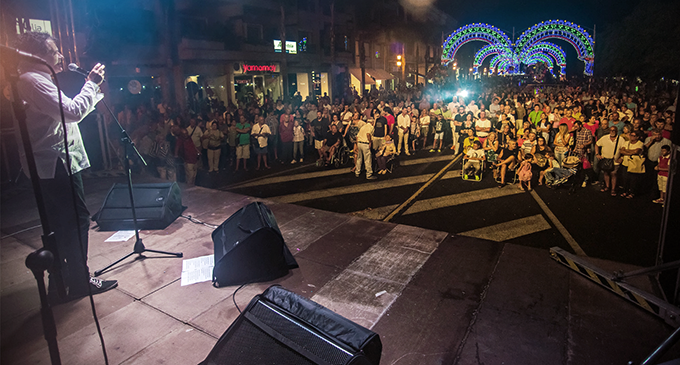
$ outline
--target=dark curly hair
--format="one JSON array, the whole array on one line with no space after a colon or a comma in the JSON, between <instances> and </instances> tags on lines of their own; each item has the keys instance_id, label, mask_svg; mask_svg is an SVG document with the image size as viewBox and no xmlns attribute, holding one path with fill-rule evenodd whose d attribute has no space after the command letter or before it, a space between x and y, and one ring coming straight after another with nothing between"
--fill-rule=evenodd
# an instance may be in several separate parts
<instances>
[{"instance_id":1,"label":"dark curly hair","mask_svg":"<svg viewBox=\"0 0 680 365\"><path fill-rule=\"evenodd\" d=\"M27 32L19 35L14 43L15 47L20 50L26 52L39 56L45 56L50 54L51 50L47 44L47 40L51 39L54 41L53 37L47 33L39 32Z\"/></svg>"}]
</instances>

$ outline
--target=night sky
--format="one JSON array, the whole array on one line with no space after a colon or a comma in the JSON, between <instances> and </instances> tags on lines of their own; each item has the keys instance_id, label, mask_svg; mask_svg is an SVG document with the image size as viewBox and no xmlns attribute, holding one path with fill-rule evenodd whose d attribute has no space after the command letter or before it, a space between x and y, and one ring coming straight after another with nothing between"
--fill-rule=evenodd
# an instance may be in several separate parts
<instances>
[{"instance_id":1,"label":"night sky","mask_svg":"<svg viewBox=\"0 0 680 365\"><path fill-rule=\"evenodd\" d=\"M582 26L590 32L596 23L599 32L607 25L628 16L642 0L585 0L549 1L528 0L520 1L485 0L438 0L435 5L458 21L458 26L476 22L488 23L506 31L511 38L513 26L518 38L522 31L542 21L560 19L567 20ZM448 31L449 35L455 29Z\"/></svg>"}]
</instances>

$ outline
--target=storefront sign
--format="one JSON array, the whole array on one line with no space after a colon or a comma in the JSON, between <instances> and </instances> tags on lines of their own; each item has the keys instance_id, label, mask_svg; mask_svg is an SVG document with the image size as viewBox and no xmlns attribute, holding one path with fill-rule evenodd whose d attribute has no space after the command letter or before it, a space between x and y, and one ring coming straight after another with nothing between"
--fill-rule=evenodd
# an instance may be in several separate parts
<instances>
[{"instance_id":1,"label":"storefront sign","mask_svg":"<svg viewBox=\"0 0 680 365\"><path fill-rule=\"evenodd\" d=\"M270 65L253 65L243 64L243 71L246 72L250 72L254 71L261 72L273 72L271 73L277 72L277 66L276 64Z\"/></svg>"},{"instance_id":2,"label":"storefront sign","mask_svg":"<svg viewBox=\"0 0 680 365\"><path fill-rule=\"evenodd\" d=\"M286 41L285 44L286 49L286 53L293 54L297 54L297 42L295 41ZM282 41L280 40L275 40L273 41L274 45L274 48L275 52L279 53L283 50L281 49L282 45Z\"/></svg>"}]
</instances>

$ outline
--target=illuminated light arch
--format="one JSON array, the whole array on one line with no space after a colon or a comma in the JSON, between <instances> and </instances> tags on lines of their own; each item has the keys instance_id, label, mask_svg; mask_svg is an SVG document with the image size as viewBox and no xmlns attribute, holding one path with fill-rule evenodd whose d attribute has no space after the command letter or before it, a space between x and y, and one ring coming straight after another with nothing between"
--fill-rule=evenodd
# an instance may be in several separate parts
<instances>
[{"instance_id":1,"label":"illuminated light arch","mask_svg":"<svg viewBox=\"0 0 680 365\"><path fill-rule=\"evenodd\" d=\"M523 63L529 66L541 62L545 63L549 68L552 74L554 75L554 63L552 58L546 54L541 53L537 53L526 59Z\"/></svg>"},{"instance_id":2,"label":"illuminated light arch","mask_svg":"<svg viewBox=\"0 0 680 365\"><path fill-rule=\"evenodd\" d=\"M450 35L443 44L442 63L446 65L454 60L456 54L462 45L474 41L481 41L493 45L500 45L512 49L512 43L509 37L502 31L498 28L487 24L477 23L472 23L459 28Z\"/></svg>"},{"instance_id":3,"label":"illuminated light arch","mask_svg":"<svg viewBox=\"0 0 680 365\"><path fill-rule=\"evenodd\" d=\"M555 61L558 66L560 66L560 73L564 75L566 72L566 55L563 49L557 45L549 42L539 42L525 49L520 55L520 59L523 63L527 63L523 60L530 58L533 54L545 54L551 56Z\"/></svg>"},{"instance_id":4,"label":"illuminated light arch","mask_svg":"<svg viewBox=\"0 0 680 365\"><path fill-rule=\"evenodd\" d=\"M490 56L495 54L499 55L503 55L503 57L511 57L512 53L513 53L512 48L503 45L489 44L481 48L475 55L473 66L473 73L477 74L479 68L483 63L486 58Z\"/></svg>"},{"instance_id":5,"label":"illuminated light arch","mask_svg":"<svg viewBox=\"0 0 680 365\"><path fill-rule=\"evenodd\" d=\"M521 54L525 49L546 39L555 38L569 42L576 50L579 59L585 62L585 66L584 75L592 76L593 72L594 56L594 41L585 29L573 23L561 20L549 20L536 25L523 32L515 44L515 48Z\"/></svg>"}]
</instances>

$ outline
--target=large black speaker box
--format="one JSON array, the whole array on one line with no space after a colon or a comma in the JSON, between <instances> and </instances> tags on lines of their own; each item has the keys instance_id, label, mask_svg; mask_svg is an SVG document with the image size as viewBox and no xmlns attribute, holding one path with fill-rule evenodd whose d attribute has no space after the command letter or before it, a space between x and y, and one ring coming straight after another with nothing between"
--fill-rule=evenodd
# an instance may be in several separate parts
<instances>
[{"instance_id":1,"label":"large black speaker box","mask_svg":"<svg viewBox=\"0 0 680 365\"><path fill-rule=\"evenodd\" d=\"M183 210L180 189L176 182L169 183L133 184L133 194L138 227L141 230L155 230L164 229L177 219ZM101 208L92 218L99 226L101 231L134 230L134 226L129 192L127 184L114 184L110 190Z\"/></svg>"},{"instance_id":2,"label":"large black speaker box","mask_svg":"<svg viewBox=\"0 0 680 365\"><path fill-rule=\"evenodd\" d=\"M270 287L260 295L255 296L247 307L220 338L208 356L200 365L248 364L287 365L306 365L313 364L336 365L346 364L359 365L379 365L382 347L379 335L347 319L308 299L275 285Z\"/></svg>"},{"instance_id":3,"label":"large black speaker box","mask_svg":"<svg viewBox=\"0 0 680 365\"><path fill-rule=\"evenodd\" d=\"M299 267L296 261L286 245L280 231L274 215L266 205L260 202L254 202L244 207L235 213L211 233L214 244L214 254L213 285L218 287L268 281L287 275L290 269Z\"/></svg>"}]
</instances>

